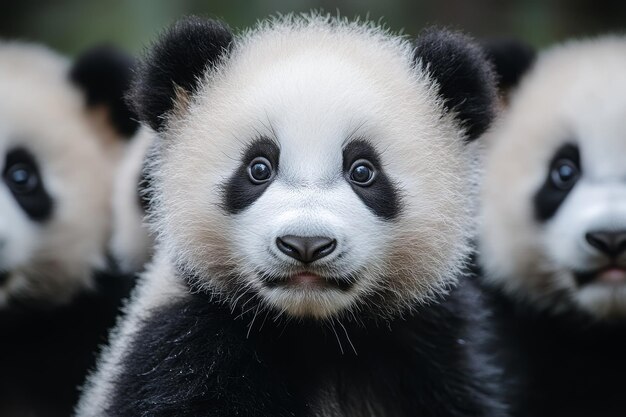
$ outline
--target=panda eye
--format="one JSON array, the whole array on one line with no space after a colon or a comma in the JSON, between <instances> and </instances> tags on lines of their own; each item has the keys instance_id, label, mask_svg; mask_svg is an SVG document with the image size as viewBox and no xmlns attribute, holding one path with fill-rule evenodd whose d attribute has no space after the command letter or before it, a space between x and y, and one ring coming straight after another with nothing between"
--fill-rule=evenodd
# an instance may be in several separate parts
<instances>
[{"instance_id":1,"label":"panda eye","mask_svg":"<svg viewBox=\"0 0 626 417\"><path fill-rule=\"evenodd\" d=\"M255 184L261 184L266 182L270 180L272 176L272 166L270 162L266 158L262 157L257 157L249 164L248 169L248 175L251 181Z\"/></svg>"},{"instance_id":2,"label":"panda eye","mask_svg":"<svg viewBox=\"0 0 626 417\"><path fill-rule=\"evenodd\" d=\"M376 171L372 163L367 160L363 159L359 159L353 163L350 169L349 173L349 177L352 182L360 186L368 186L372 184L374 180L376 175Z\"/></svg>"},{"instance_id":3,"label":"panda eye","mask_svg":"<svg viewBox=\"0 0 626 417\"><path fill-rule=\"evenodd\" d=\"M5 176L5 181L12 191L17 194L26 194L35 190L39 183L39 178L34 167L26 163L17 163L6 169Z\"/></svg>"},{"instance_id":4,"label":"panda eye","mask_svg":"<svg viewBox=\"0 0 626 417\"><path fill-rule=\"evenodd\" d=\"M580 175L579 167L572 161L568 159L559 159L554 163L551 173L551 178L554 185L561 190L569 190L574 186Z\"/></svg>"}]
</instances>

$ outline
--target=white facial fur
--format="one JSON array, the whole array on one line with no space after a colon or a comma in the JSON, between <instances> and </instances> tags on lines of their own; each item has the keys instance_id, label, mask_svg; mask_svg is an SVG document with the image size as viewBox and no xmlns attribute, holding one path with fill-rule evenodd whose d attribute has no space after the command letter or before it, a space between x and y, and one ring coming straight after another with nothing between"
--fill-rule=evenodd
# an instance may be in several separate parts
<instances>
[{"instance_id":1,"label":"white facial fur","mask_svg":"<svg viewBox=\"0 0 626 417\"><path fill-rule=\"evenodd\" d=\"M541 308L556 311L575 309L585 311L598 318L626 315L626 284L610 284L598 281L579 287L571 271L589 271L606 267L610 261L586 241L585 233L601 230L617 231L626 229L626 75L626 37L606 37L593 40L568 43L543 53L514 96L509 110L489 134L491 150L487 159L481 252L488 279L502 286L513 295L530 300ZM568 142L579 146L582 176L553 216L543 223L535 219L533 199L548 175L550 161L558 149ZM616 262L622 267L626 267L626 256L622 255Z\"/></svg>"},{"instance_id":2,"label":"white facial fur","mask_svg":"<svg viewBox=\"0 0 626 417\"><path fill-rule=\"evenodd\" d=\"M54 202L53 213L48 221L34 222L20 207L4 181L0 181L0 270L9 272L8 280L0 289L0 308L4 307L10 298L20 298L52 304L67 302L77 290L91 286L91 270L104 264L104 247L107 237L109 221L109 199L110 182L107 173L111 171L112 165L87 117L82 95L70 83L68 77L68 62L45 48L24 43L0 43L0 166L4 170L6 152L18 146L27 150L36 158L44 185Z\"/></svg>"},{"instance_id":3,"label":"white facial fur","mask_svg":"<svg viewBox=\"0 0 626 417\"><path fill-rule=\"evenodd\" d=\"M153 141L155 133L151 129L143 127L132 139L118 167L115 175L112 201L113 217L113 227L110 245L110 250L120 269L128 274L140 271L151 256L153 244L153 239L148 232L148 228L143 222L144 213L139 201L138 188L144 159Z\"/></svg>"},{"instance_id":4,"label":"white facial fur","mask_svg":"<svg viewBox=\"0 0 626 417\"><path fill-rule=\"evenodd\" d=\"M453 282L467 254L471 220L470 194L473 179L470 147L463 144L463 132L443 107L434 84L423 68L416 67L411 43L372 26L314 17L299 19L287 18L263 25L235 42L234 50L218 69L206 75L202 88L187 102L181 97L177 112L170 118L152 158L157 198L152 222L165 252L172 261L194 276L194 283L232 302L247 289L252 289L265 305L292 316L326 318L370 305L382 314L428 299ZM384 170L398 189L403 209L397 218L387 221L376 215L357 196L342 175L342 148L353 138L365 139L379 152ZM269 187L252 205L235 215L223 210L222 188L240 165L242 154L252 141L263 136L277 143L280 149L278 174ZM337 240L337 249L331 255L304 268L278 250L274 241L285 234L332 237ZM324 276L346 276L354 273L355 283L349 290L300 286L269 288L262 283L260 275L276 273L289 275L306 270ZM376 294L394 301L376 305Z\"/></svg>"}]
</instances>

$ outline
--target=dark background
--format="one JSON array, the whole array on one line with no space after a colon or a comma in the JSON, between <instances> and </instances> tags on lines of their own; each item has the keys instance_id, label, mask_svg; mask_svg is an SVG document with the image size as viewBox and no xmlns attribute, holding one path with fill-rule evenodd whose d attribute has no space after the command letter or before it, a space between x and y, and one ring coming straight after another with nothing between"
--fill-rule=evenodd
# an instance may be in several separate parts
<instances>
[{"instance_id":1,"label":"dark background","mask_svg":"<svg viewBox=\"0 0 626 417\"><path fill-rule=\"evenodd\" d=\"M97 42L109 42L125 48L131 52L140 52L161 29L183 15L190 13L223 18L232 26L240 29L250 26L257 20L278 12L301 12L313 9L321 9L334 14L339 10L344 17L367 16L376 20L380 18L394 30L414 34L427 25L437 24L463 30L480 38L499 36L518 37L537 47L541 47L571 37L578 37L612 31L624 32L626 28L626 0L597 1L579 0L521 0L509 1L487 0L468 1L458 0L388 0L384 1L364 0L254 0L250 1L238 0L223 1L209 0L116 0L93 2L82 0L59 0L55 1L27 0L14 1L0 0L0 37L42 42L62 52L73 55Z\"/></svg>"}]
</instances>

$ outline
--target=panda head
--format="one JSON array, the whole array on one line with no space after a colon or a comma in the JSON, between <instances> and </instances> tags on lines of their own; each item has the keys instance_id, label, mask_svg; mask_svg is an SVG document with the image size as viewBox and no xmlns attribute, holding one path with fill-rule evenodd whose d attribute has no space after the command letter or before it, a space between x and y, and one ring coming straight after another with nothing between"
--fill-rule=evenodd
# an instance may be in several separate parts
<instances>
[{"instance_id":1,"label":"panda head","mask_svg":"<svg viewBox=\"0 0 626 417\"><path fill-rule=\"evenodd\" d=\"M523 79L507 113L488 135L492 142L487 162L484 198L484 225L481 244L482 262L486 269L487 279L501 286L513 296L530 302L538 308L555 312L577 312L599 318L626 316L626 93L626 37L606 37L561 45L540 55L533 69Z\"/></svg>"},{"instance_id":2,"label":"panda head","mask_svg":"<svg viewBox=\"0 0 626 417\"><path fill-rule=\"evenodd\" d=\"M44 305L67 302L79 289L91 287L91 269L104 266L105 246L109 224L109 176L114 163L114 150L133 129L130 123L117 123L123 112L113 95L122 96L122 89L130 83L130 62L107 48L99 48L88 52L71 65L63 58L41 46L15 42L2 42L0 46L0 167L2 175L0 187L0 308L22 301ZM115 130L118 140L111 142L111 133ZM106 93L97 90L105 88Z\"/></svg>"},{"instance_id":3,"label":"panda head","mask_svg":"<svg viewBox=\"0 0 626 417\"><path fill-rule=\"evenodd\" d=\"M488 126L493 114L494 80L480 50L463 36L445 31L427 30L414 44L371 24L314 15L296 18L290 16L261 23L257 28L235 37L223 23L191 17L178 23L161 38L147 59L134 88L133 99L140 118L158 131L159 138L151 156L148 176L152 184L151 223L158 236L159 253L171 260L195 290L208 292L236 305L269 309L295 317L325 318L365 310L384 316L433 297L454 281L468 253L468 237L471 231L471 200L473 177L472 141Z\"/></svg>"}]
</instances>

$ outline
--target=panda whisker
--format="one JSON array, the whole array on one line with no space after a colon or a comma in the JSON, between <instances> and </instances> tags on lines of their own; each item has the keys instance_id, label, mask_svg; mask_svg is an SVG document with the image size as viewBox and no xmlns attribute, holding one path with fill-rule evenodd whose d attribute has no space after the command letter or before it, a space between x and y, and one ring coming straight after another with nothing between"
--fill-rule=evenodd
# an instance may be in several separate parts
<instances>
[{"instance_id":1,"label":"panda whisker","mask_svg":"<svg viewBox=\"0 0 626 417\"><path fill-rule=\"evenodd\" d=\"M343 356L344 352L343 347L339 337L335 329L334 323L334 319L330 319L328 322L329 326L332 330L334 334L338 344L340 351L340 352Z\"/></svg>"},{"instance_id":2,"label":"panda whisker","mask_svg":"<svg viewBox=\"0 0 626 417\"><path fill-rule=\"evenodd\" d=\"M259 333L261 332L270 313L270 310L268 308L264 308L265 311L265 315L263 320L260 326L258 331Z\"/></svg>"},{"instance_id":3,"label":"panda whisker","mask_svg":"<svg viewBox=\"0 0 626 417\"><path fill-rule=\"evenodd\" d=\"M340 320L338 320L338 324L341 326L344 331L346 338L348 341L355 355L358 355L357 351L350 338L347 330Z\"/></svg>"},{"instance_id":4,"label":"panda whisker","mask_svg":"<svg viewBox=\"0 0 626 417\"><path fill-rule=\"evenodd\" d=\"M249 339L250 333L260 309L260 305L261 304L257 305L255 312L251 321L248 327L248 330L246 335L246 339Z\"/></svg>"}]
</instances>

